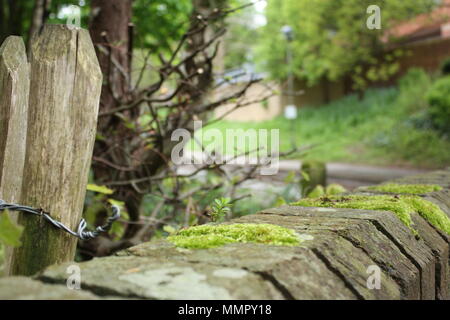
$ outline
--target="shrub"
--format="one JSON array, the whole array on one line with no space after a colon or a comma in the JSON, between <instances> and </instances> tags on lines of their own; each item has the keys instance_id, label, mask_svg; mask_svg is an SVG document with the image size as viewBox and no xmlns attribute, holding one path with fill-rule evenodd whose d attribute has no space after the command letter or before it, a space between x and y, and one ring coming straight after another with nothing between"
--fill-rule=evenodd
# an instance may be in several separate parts
<instances>
[{"instance_id":1,"label":"shrub","mask_svg":"<svg viewBox=\"0 0 450 320\"><path fill-rule=\"evenodd\" d=\"M421 110L427 109L428 105L426 100L424 94L430 87L432 83L432 80L429 74L422 69L416 68L411 68L403 77L399 79L398 84L399 90L399 94L397 98L395 103L399 112L405 112L408 114L415 113Z\"/></svg>"},{"instance_id":2,"label":"shrub","mask_svg":"<svg viewBox=\"0 0 450 320\"><path fill-rule=\"evenodd\" d=\"M441 67L441 73L444 75L449 75L450 73L450 57L446 59L445 59L442 64Z\"/></svg>"},{"instance_id":3,"label":"shrub","mask_svg":"<svg viewBox=\"0 0 450 320\"><path fill-rule=\"evenodd\" d=\"M426 96L428 102L430 106L429 110L429 114L435 128L441 132L445 134L450 134L450 76L447 76L436 81L432 86L428 92Z\"/></svg>"},{"instance_id":4,"label":"shrub","mask_svg":"<svg viewBox=\"0 0 450 320\"><path fill-rule=\"evenodd\" d=\"M417 88L417 84L419 83L425 85L430 82L430 77L423 69L419 68L412 68L408 70L408 71L404 76L400 78L398 82L400 90L408 90L409 88L413 88L413 89Z\"/></svg>"}]
</instances>

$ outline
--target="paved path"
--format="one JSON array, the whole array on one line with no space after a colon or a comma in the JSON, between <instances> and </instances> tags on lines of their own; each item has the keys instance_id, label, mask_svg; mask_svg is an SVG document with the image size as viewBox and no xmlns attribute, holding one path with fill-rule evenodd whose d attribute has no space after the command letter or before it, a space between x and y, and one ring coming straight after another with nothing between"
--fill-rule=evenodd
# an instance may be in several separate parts
<instances>
[{"instance_id":1,"label":"paved path","mask_svg":"<svg viewBox=\"0 0 450 320\"><path fill-rule=\"evenodd\" d=\"M413 175L429 172L430 170L411 169L392 167L381 167L362 165L343 163L327 163L327 173L328 183L338 183L350 189L364 185L371 185L380 183L387 180L391 180ZM270 179L273 180L282 180L289 171L299 171L301 167L301 160L280 160L279 165L280 166L279 173L275 176L270 176L260 177L264 180ZM238 159L231 164L226 166L230 168L245 166L243 159ZM180 168L181 172L188 174L196 169L194 166L187 165ZM194 156L199 157L197 151Z\"/></svg>"},{"instance_id":2,"label":"paved path","mask_svg":"<svg viewBox=\"0 0 450 320\"><path fill-rule=\"evenodd\" d=\"M388 180L395 179L417 174L429 172L428 170L411 169L390 167L379 167L363 165L340 163L327 163L327 177L330 183L335 182L352 187L354 187L362 185L375 184ZM300 170L301 165L301 161L295 160L280 160L280 172L286 171Z\"/></svg>"}]
</instances>

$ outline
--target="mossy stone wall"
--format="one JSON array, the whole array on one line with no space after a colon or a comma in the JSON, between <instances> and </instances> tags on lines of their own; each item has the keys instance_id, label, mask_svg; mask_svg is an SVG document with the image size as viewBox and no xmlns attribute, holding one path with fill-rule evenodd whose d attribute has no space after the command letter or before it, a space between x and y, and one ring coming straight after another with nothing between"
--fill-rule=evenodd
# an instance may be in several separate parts
<instances>
[{"instance_id":1,"label":"mossy stone wall","mask_svg":"<svg viewBox=\"0 0 450 320\"><path fill-rule=\"evenodd\" d=\"M165 240L153 241L133 247L106 258L99 258L80 264L83 298L195 299L449 299L449 237L416 212L411 212L411 226L419 233L419 238L392 212L355 209L289 206L283 206L236 219L230 223L272 224L294 230L302 240L298 246L276 246L254 243L234 243L207 249L189 249L179 248ZM446 215L450 215L450 170L443 170L394 181L403 184L435 184L443 188L419 196L437 205ZM66 271L70 263L50 267L44 272L36 276L32 286L26 287L28 299L40 285L59 284L54 288L63 289L68 276ZM10 291L11 283L17 283L16 288L20 288L23 279L0 279L0 297L13 299L25 296L21 289ZM381 272L380 289L372 289L367 285L371 266L378 266ZM359 189L354 194L367 196L384 194L373 190ZM73 298L68 295L59 294L61 298Z\"/></svg>"}]
</instances>

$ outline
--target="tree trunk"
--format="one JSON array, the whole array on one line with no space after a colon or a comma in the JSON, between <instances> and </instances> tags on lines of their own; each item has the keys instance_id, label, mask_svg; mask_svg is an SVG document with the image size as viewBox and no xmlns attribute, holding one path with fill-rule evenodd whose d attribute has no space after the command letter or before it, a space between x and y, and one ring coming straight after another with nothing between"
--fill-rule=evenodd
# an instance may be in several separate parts
<instances>
[{"instance_id":1,"label":"tree trunk","mask_svg":"<svg viewBox=\"0 0 450 320\"><path fill-rule=\"evenodd\" d=\"M0 45L8 36L12 35L21 36L22 34L22 22L25 11L24 0L0 0Z\"/></svg>"},{"instance_id":2,"label":"tree trunk","mask_svg":"<svg viewBox=\"0 0 450 320\"><path fill-rule=\"evenodd\" d=\"M331 100L330 85L330 81L327 76L324 76L322 81L323 87L323 103L325 104L329 104Z\"/></svg>"},{"instance_id":3,"label":"tree trunk","mask_svg":"<svg viewBox=\"0 0 450 320\"><path fill-rule=\"evenodd\" d=\"M28 48L30 48L31 40L33 36L35 33L40 31L48 18L50 12L51 4L51 0L36 0L30 27L29 31Z\"/></svg>"},{"instance_id":4,"label":"tree trunk","mask_svg":"<svg viewBox=\"0 0 450 320\"><path fill-rule=\"evenodd\" d=\"M7 21L5 6L5 0L0 0L0 45L2 44L5 39L7 35L6 31Z\"/></svg>"},{"instance_id":5,"label":"tree trunk","mask_svg":"<svg viewBox=\"0 0 450 320\"><path fill-rule=\"evenodd\" d=\"M102 89L100 108L100 113L109 111L119 107L122 101L126 100L130 83L131 57L131 51L132 35L130 31L132 12L132 0L92 0L91 7L91 22L89 28L92 39L95 45L98 58L104 77L104 81ZM128 163L126 148L123 137L130 133L121 119L113 116L99 118L97 131L100 135L108 137L108 141L96 141L94 155L105 158L114 163ZM116 188L115 198L124 201L131 221L138 221L140 215L139 208L143 197L138 194L129 186ZM117 171L94 162L93 168L96 181L110 181L116 179L130 179L130 173ZM96 251L96 255L106 255L111 253L104 243L108 243L107 238L91 242L84 249L91 251ZM132 224L127 229L125 237L132 232L128 229L136 227ZM111 145L119 146L111 152ZM115 249L120 249L128 244L124 244ZM133 116L129 110L128 115ZM103 219L105 215L99 214Z\"/></svg>"},{"instance_id":6,"label":"tree trunk","mask_svg":"<svg viewBox=\"0 0 450 320\"><path fill-rule=\"evenodd\" d=\"M130 30L132 11L132 0L92 0L92 18L90 26L90 33L96 47L99 60L104 76L104 84L102 90L100 113L106 113L132 100L129 91L131 84L130 78L132 37ZM123 118L135 123L139 115L139 108L121 112L122 118L113 115L100 117L97 131L101 136L105 137L104 141L96 141L94 156L124 167L134 167L132 171L113 169L99 162L93 162L94 177L99 184L108 181L120 181L150 177L166 166L166 158L170 158L173 142L165 140L163 137L155 138L152 149L146 148L147 142L136 136L136 132L126 126ZM95 252L95 255L106 255L134 244L136 235L141 228L140 224L132 223L127 226L123 239L117 243L113 243L108 239L102 238L88 244L82 244L82 248L88 252ZM212 66L203 64L201 59L193 58L184 65L188 74L195 73L200 67L204 71L198 81L189 92L185 92L194 101L199 102L212 81ZM130 185L115 187L114 197L124 202L131 222L140 222L140 211L143 195ZM192 15L191 29L198 25L196 17L200 14L206 16L212 13L215 7L211 6L210 1L202 0L193 0L194 8ZM200 33L189 46L186 53L192 52L206 43L204 34ZM178 128L179 124L168 121L166 130L170 131ZM148 182L145 187L149 187Z\"/></svg>"},{"instance_id":7,"label":"tree trunk","mask_svg":"<svg viewBox=\"0 0 450 320\"><path fill-rule=\"evenodd\" d=\"M126 92L128 83L126 77L130 76L130 58L129 45L131 42L129 31L129 24L131 23L132 9L132 0L92 0L91 8L92 12L91 23L89 28L94 44L102 45L108 52L96 48L99 62L104 73L107 77L103 87L101 102L102 113L118 106L114 96L119 97L123 96ZM125 75L115 68L114 69L112 59L116 63L121 66Z\"/></svg>"},{"instance_id":8,"label":"tree trunk","mask_svg":"<svg viewBox=\"0 0 450 320\"><path fill-rule=\"evenodd\" d=\"M213 81L213 64L205 64L203 60L195 57L186 61L186 69L188 74L195 73L198 69L202 69L202 75L198 77L196 86L190 90L189 94L194 103L194 104L201 105L205 95L204 92L209 88ZM197 22L199 17L207 17L213 14L214 9L223 9L228 1L226 0L219 0L215 1L207 0L192 0L193 6L193 11L191 15L191 21L190 32L193 32L198 26ZM206 32L199 33L190 39L193 41L189 43L186 50L186 54L188 55L209 41L214 34L214 28L210 26L207 28Z\"/></svg>"}]
</instances>

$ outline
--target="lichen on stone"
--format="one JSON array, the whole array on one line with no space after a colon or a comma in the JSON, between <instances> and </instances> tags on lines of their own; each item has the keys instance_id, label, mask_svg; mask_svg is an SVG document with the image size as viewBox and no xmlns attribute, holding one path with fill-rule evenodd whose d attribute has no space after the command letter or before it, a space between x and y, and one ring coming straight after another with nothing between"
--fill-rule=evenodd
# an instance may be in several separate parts
<instances>
[{"instance_id":1,"label":"lichen on stone","mask_svg":"<svg viewBox=\"0 0 450 320\"><path fill-rule=\"evenodd\" d=\"M221 225L204 225L192 227L181 230L174 235L170 236L166 239L178 247L192 249L204 249L217 247L232 243L254 243L270 245L291 246L299 245L301 241L294 230L281 227L276 225L268 224L225 224Z\"/></svg>"},{"instance_id":2,"label":"lichen on stone","mask_svg":"<svg viewBox=\"0 0 450 320\"><path fill-rule=\"evenodd\" d=\"M380 185L367 187L367 190L387 193L408 194L422 194L442 190L442 187L438 185L428 184L401 184L389 183Z\"/></svg>"},{"instance_id":3,"label":"lichen on stone","mask_svg":"<svg viewBox=\"0 0 450 320\"><path fill-rule=\"evenodd\" d=\"M312 199L306 198L292 204L296 206L313 207L343 208L356 209L389 211L393 213L408 227L415 233L417 233L412 227L412 222L411 213L416 212L434 226L445 233L450 234L450 219L438 206L431 202L423 199L418 196L401 196L379 195L369 196L353 195L347 196L328 196Z\"/></svg>"}]
</instances>

